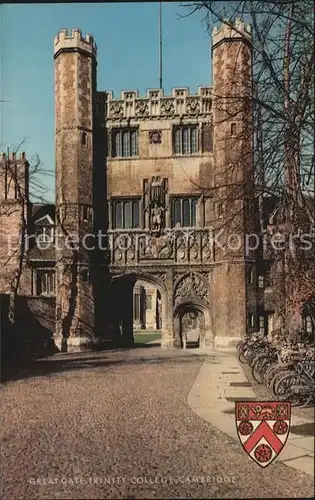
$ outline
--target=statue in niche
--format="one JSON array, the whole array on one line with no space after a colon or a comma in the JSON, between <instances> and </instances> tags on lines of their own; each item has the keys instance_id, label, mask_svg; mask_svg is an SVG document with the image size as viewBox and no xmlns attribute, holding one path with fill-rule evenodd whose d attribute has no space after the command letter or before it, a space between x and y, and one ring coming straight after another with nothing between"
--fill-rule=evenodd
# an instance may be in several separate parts
<instances>
[{"instance_id":1,"label":"statue in niche","mask_svg":"<svg viewBox=\"0 0 315 500\"><path fill-rule=\"evenodd\" d=\"M165 199L165 180L159 177L153 177L151 181L150 192L151 221L151 231L159 235L160 235L162 230L164 226L164 221Z\"/></svg>"},{"instance_id":2,"label":"statue in niche","mask_svg":"<svg viewBox=\"0 0 315 500\"><path fill-rule=\"evenodd\" d=\"M152 210L152 231L159 233L160 233L162 228L163 222L163 210L161 206L160 206L155 202L153 207Z\"/></svg>"}]
</instances>

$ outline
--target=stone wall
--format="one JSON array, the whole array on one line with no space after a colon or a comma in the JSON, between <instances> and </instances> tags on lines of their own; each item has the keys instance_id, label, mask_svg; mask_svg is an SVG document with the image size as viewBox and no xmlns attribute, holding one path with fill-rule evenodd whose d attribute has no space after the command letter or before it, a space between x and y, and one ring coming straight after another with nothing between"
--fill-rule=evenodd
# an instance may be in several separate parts
<instances>
[{"instance_id":1,"label":"stone wall","mask_svg":"<svg viewBox=\"0 0 315 500\"><path fill-rule=\"evenodd\" d=\"M10 358L10 353L15 351L19 354L26 354L33 355L51 353L54 349L52 338L55 327L55 299L53 298L18 296L17 298L15 320L14 324L11 324L8 319L9 299L9 295L4 295L1 295L1 321L3 358L7 353Z\"/></svg>"}]
</instances>

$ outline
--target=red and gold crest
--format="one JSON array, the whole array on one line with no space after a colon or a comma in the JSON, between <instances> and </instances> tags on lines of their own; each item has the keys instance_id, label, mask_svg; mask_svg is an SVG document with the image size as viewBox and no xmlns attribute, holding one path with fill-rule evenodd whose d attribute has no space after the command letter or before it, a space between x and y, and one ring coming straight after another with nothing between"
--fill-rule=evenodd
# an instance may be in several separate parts
<instances>
[{"instance_id":1,"label":"red and gold crest","mask_svg":"<svg viewBox=\"0 0 315 500\"><path fill-rule=\"evenodd\" d=\"M265 401L261 402L254 401L252 402L237 402L235 407L236 415L236 424L238 436L243 447L247 454L257 463L262 467L266 467L279 455L287 441L289 435L291 415L291 402L269 402Z\"/></svg>"}]
</instances>

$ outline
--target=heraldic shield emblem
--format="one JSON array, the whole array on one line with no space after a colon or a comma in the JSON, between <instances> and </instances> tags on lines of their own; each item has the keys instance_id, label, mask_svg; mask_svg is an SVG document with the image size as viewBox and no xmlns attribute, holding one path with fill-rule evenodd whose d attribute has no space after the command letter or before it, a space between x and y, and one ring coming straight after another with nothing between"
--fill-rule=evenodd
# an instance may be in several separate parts
<instances>
[{"instance_id":1,"label":"heraldic shield emblem","mask_svg":"<svg viewBox=\"0 0 315 500\"><path fill-rule=\"evenodd\" d=\"M279 402L256 401L252 402L236 402L236 424L238 436L245 451L252 459L262 467L268 466L280 454L286 443L289 435L291 415L291 402Z\"/></svg>"}]
</instances>

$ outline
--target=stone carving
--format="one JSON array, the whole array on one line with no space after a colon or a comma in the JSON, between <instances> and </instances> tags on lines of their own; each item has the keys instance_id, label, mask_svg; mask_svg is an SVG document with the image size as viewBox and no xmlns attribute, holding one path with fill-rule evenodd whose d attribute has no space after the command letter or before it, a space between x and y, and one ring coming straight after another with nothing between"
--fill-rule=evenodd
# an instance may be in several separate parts
<instances>
[{"instance_id":1,"label":"stone carving","mask_svg":"<svg viewBox=\"0 0 315 500\"><path fill-rule=\"evenodd\" d=\"M164 221L165 199L165 180L158 177L153 177L151 182L150 193L150 198L151 218L150 225L151 231L160 235L162 230L164 226Z\"/></svg>"},{"instance_id":2,"label":"stone carving","mask_svg":"<svg viewBox=\"0 0 315 500\"><path fill-rule=\"evenodd\" d=\"M154 276L155 276L161 281L164 283L166 283L166 272L161 272L163 273L155 273Z\"/></svg>"},{"instance_id":3,"label":"stone carving","mask_svg":"<svg viewBox=\"0 0 315 500\"><path fill-rule=\"evenodd\" d=\"M188 249L189 247L189 252L190 260L199 260L201 257L200 238L200 234L194 231L190 235Z\"/></svg>"},{"instance_id":4,"label":"stone carving","mask_svg":"<svg viewBox=\"0 0 315 500\"><path fill-rule=\"evenodd\" d=\"M178 283L174 293L174 301L175 305L186 299L198 299L208 305L210 304L209 295L209 288L204 280L198 275L194 273L190 273L190 274L181 279Z\"/></svg>"},{"instance_id":5,"label":"stone carving","mask_svg":"<svg viewBox=\"0 0 315 500\"><path fill-rule=\"evenodd\" d=\"M203 98L202 101L202 112L205 113L210 113L212 108L212 99L208 98Z\"/></svg>"},{"instance_id":6,"label":"stone carving","mask_svg":"<svg viewBox=\"0 0 315 500\"><path fill-rule=\"evenodd\" d=\"M128 248L126 252L126 256L127 262L134 262L136 258L136 253L135 240L134 235L130 234L130 239L128 243Z\"/></svg>"},{"instance_id":7,"label":"stone carving","mask_svg":"<svg viewBox=\"0 0 315 500\"><path fill-rule=\"evenodd\" d=\"M166 237L160 236L162 237L141 237L139 246L140 250L139 255L139 260L164 259L169 259L173 257L173 248L171 244Z\"/></svg>"},{"instance_id":8,"label":"stone carving","mask_svg":"<svg viewBox=\"0 0 315 500\"><path fill-rule=\"evenodd\" d=\"M177 263L186 262L187 260L188 255L187 248L187 235L181 231L179 231L175 236L176 259Z\"/></svg>"},{"instance_id":9,"label":"stone carving","mask_svg":"<svg viewBox=\"0 0 315 500\"><path fill-rule=\"evenodd\" d=\"M174 100L172 99L166 99L162 101L161 106L161 114L164 115L172 115L175 113Z\"/></svg>"},{"instance_id":10,"label":"stone carving","mask_svg":"<svg viewBox=\"0 0 315 500\"><path fill-rule=\"evenodd\" d=\"M177 304L186 298L193 298L192 290L191 289L191 281L190 277L186 277L179 282L175 291L175 305Z\"/></svg>"},{"instance_id":11,"label":"stone carving","mask_svg":"<svg viewBox=\"0 0 315 500\"><path fill-rule=\"evenodd\" d=\"M202 300L207 304L209 304L209 291L203 279L199 276L193 273L192 277L193 289L197 297L198 297Z\"/></svg>"},{"instance_id":12,"label":"stone carving","mask_svg":"<svg viewBox=\"0 0 315 500\"><path fill-rule=\"evenodd\" d=\"M181 271L183 272L178 272L174 274L174 283L178 282L180 281L180 277L181 278L187 274L187 272L185 271Z\"/></svg>"},{"instance_id":13,"label":"stone carving","mask_svg":"<svg viewBox=\"0 0 315 500\"><path fill-rule=\"evenodd\" d=\"M160 130L153 130L149 131L149 140L150 144L161 144L162 142L162 131Z\"/></svg>"},{"instance_id":14,"label":"stone carving","mask_svg":"<svg viewBox=\"0 0 315 500\"><path fill-rule=\"evenodd\" d=\"M137 91L133 91L129 92L123 92L123 97L127 100L133 100L137 95L138 94Z\"/></svg>"},{"instance_id":15,"label":"stone carving","mask_svg":"<svg viewBox=\"0 0 315 500\"><path fill-rule=\"evenodd\" d=\"M186 100L186 110L187 114L198 114L200 111L200 104L199 99L198 99L191 98Z\"/></svg>"},{"instance_id":16,"label":"stone carving","mask_svg":"<svg viewBox=\"0 0 315 500\"><path fill-rule=\"evenodd\" d=\"M139 100L141 101L136 101L135 106L135 110L136 116L145 117L149 116L149 108L148 101L144 100Z\"/></svg>"},{"instance_id":17,"label":"stone carving","mask_svg":"<svg viewBox=\"0 0 315 500\"><path fill-rule=\"evenodd\" d=\"M201 252L203 260L204 261L206 261L212 259L213 253L213 243L214 239L212 238L212 234L208 232L206 232L202 234L201 239Z\"/></svg>"},{"instance_id":18,"label":"stone carving","mask_svg":"<svg viewBox=\"0 0 315 500\"><path fill-rule=\"evenodd\" d=\"M207 231L203 230L197 230L184 232L184 230L162 230L163 223L163 211L158 207L153 207L151 214L153 214L153 218L151 230L137 230L131 233L123 232L110 231L109 236L111 255L111 265L126 266L128 262L134 265L140 265L146 260L166 260L170 261L174 264L190 264L211 263L213 259L212 250L208 242Z\"/></svg>"},{"instance_id":19,"label":"stone carving","mask_svg":"<svg viewBox=\"0 0 315 500\"><path fill-rule=\"evenodd\" d=\"M162 207L157 205L155 202L152 211L152 231L155 232L160 233L163 225L163 209Z\"/></svg>"},{"instance_id":20,"label":"stone carving","mask_svg":"<svg viewBox=\"0 0 315 500\"><path fill-rule=\"evenodd\" d=\"M173 89L172 96L163 96L163 90L148 90L147 97L138 97L139 93L136 91L123 92L120 99L114 99L113 93L106 93L106 98L102 98L109 106L109 114L107 118L109 121L125 117L135 116L144 120L161 118L167 116L182 115L195 116L200 113L207 115L212 113L211 105L212 107L211 88L207 87L202 87L198 90L198 94L190 94L188 89L178 88L180 89Z\"/></svg>"},{"instance_id":21,"label":"stone carving","mask_svg":"<svg viewBox=\"0 0 315 500\"><path fill-rule=\"evenodd\" d=\"M123 103L121 102L111 102L110 105L110 115L115 118L120 118L124 116L124 112Z\"/></svg>"},{"instance_id":22,"label":"stone carving","mask_svg":"<svg viewBox=\"0 0 315 500\"><path fill-rule=\"evenodd\" d=\"M148 93L150 99L158 99L160 95L160 91L158 90L149 90Z\"/></svg>"},{"instance_id":23,"label":"stone carving","mask_svg":"<svg viewBox=\"0 0 315 500\"><path fill-rule=\"evenodd\" d=\"M209 282L211 275L211 273L206 271L199 271L199 274L203 276L204 279L208 282Z\"/></svg>"}]
</instances>

